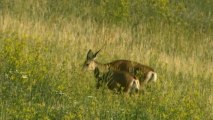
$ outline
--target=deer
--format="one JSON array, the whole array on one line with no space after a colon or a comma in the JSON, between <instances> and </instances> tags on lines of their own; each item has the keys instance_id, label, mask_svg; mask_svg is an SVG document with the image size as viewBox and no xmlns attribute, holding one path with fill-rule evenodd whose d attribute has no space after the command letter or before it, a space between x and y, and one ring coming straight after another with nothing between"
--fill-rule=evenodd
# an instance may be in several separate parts
<instances>
[{"instance_id":1,"label":"deer","mask_svg":"<svg viewBox=\"0 0 213 120\"><path fill-rule=\"evenodd\" d=\"M95 60L95 59L97 55L101 50L101 49L94 53L93 53L91 49L90 49L87 54L87 56L83 66L83 69L91 70L95 71L96 67L97 68L102 71L109 71L109 70L117 72L122 72L122 74L128 74L128 76L132 76L134 79L138 79L139 81L141 91L142 90L144 90L145 85L148 83L152 82L156 82L157 78L157 74L152 67L147 66L134 61L126 60L120 59L122 60L115 60L111 62L103 64ZM119 73L115 73L118 75L119 75Z\"/></svg>"},{"instance_id":2,"label":"deer","mask_svg":"<svg viewBox=\"0 0 213 120\"><path fill-rule=\"evenodd\" d=\"M103 72L101 76L100 74L101 74L99 67L96 67L94 71L94 75L97 80L96 87L98 89L103 86L105 85L106 86L111 90L118 93L124 92L125 93L130 93L131 95L135 93L138 93L139 89L139 80L138 80L133 76L128 73L129 72L122 71L118 71L110 70L106 72Z\"/></svg>"},{"instance_id":3,"label":"deer","mask_svg":"<svg viewBox=\"0 0 213 120\"><path fill-rule=\"evenodd\" d=\"M129 93L131 94L135 92L136 94L139 90L139 80L135 79L137 78L133 76L129 73L124 71L120 71L108 68L108 67L103 64L96 64L89 61L94 61L94 58L95 60L97 54L93 54L93 53L90 49L87 55L86 60L83 66L83 68L88 68L86 69L92 70L94 71L94 75L97 80L96 84L96 88L98 89L104 85L108 87L108 89L109 89L118 93L124 92L125 93Z\"/></svg>"}]
</instances>

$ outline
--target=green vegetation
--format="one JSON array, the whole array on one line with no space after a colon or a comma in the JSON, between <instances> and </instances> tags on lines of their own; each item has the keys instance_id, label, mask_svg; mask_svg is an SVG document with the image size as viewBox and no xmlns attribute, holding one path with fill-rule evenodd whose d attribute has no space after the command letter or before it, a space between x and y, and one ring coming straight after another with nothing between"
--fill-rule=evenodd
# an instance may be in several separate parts
<instances>
[{"instance_id":1,"label":"green vegetation","mask_svg":"<svg viewBox=\"0 0 213 120\"><path fill-rule=\"evenodd\" d=\"M63 119L67 120L72 119L136 119L140 120L159 119L181 119L209 120L213 119L213 38L212 34L213 30L213 4L212 0L176 0L172 1L166 0L136 0L132 2L128 0L86 0L1 0L0 3L0 111L0 119L4 120L11 119ZM156 84L151 84L147 86L145 95L140 95L131 97L123 95L114 94L107 90L103 89L95 90L95 79L92 72L81 70L88 49L99 50L105 43L106 45L96 59L104 63L117 59L126 59L135 61L154 67L158 75L158 80Z\"/></svg>"}]
</instances>

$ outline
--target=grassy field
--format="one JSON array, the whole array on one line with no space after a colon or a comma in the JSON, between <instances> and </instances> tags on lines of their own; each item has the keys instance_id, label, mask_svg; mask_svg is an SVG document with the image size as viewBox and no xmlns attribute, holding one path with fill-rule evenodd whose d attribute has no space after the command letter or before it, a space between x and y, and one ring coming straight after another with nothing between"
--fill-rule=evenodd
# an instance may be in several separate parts
<instances>
[{"instance_id":1,"label":"grassy field","mask_svg":"<svg viewBox=\"0 0 213 120\"><path fill-rule=\"evenodd\" d=\"M0 99L0 119L4 120L11 119L16 119L25 120L30 119L58 120L62 119L66 120L79 119L87 120L100 119L110 119L145 120L174 119L181 120L185 119L202 120L213 120L213 38L211 25L210 21L213 20L213 16L209 12L209 17L205 17L190 25L184 26L183 24L169 23L164 21L140 22L136 28L128 26L126 22L121 22L118 24L113 24L105 22L97 22L92 18L85 18L85 11L76 12L73 6L60 10L50 9L43 9L42 2L36 2L32 5L33 1L29 1L25 3L18 0L15 5L6 0L1 3L2 8L0 12ZM151 84L146 86L146 93L143 95L133 96L117 95L105 89L96 90L95 85L95 79L92 71L82 71L82 66L85 59L87 51L91 49L95 51L101 48L105 43L105 46L96 59L103 63L118 59L124 59L136 61L153 67L159 76L156 84ZM64 17L67 13L66 10L74 11L75 15ZM58 5L66 6L66 2ZM201 21L207 20L205 24ZM44 0L44 2L49 2L49 0ZM75 8L80 9L80 5ZM204 27L200 28L201 23ZM85 8L87 12L88 6ZM63 16L57 15L62 14Z\"/></svg>"}]
</instances>

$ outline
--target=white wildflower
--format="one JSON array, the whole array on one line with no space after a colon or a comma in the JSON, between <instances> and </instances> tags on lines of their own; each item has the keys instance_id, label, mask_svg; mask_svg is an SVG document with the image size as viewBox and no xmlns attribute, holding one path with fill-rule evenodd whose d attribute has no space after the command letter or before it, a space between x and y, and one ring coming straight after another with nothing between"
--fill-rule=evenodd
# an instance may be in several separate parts
<instances>
[{"instance_id":1,"label":"white wildflower","mask_svg":"<svg viewBox=\"0 0 213 120\"><path fill-rule=\"evenodd\" d=\"M29 77L26 75L22 75L23 80L24 79L27 79Z\"/></svg>"}]
</instances>

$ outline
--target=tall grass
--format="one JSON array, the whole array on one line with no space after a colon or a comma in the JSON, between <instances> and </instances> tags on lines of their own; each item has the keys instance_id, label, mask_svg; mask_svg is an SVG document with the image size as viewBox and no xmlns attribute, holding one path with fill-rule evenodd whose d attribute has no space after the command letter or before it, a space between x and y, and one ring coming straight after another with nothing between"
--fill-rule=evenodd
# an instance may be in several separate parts
<instances>
[{"instance_id":1,"label":"tall grass","mask_svg":"<svg viewBox=\"0 0 213 120\"><path fill-rule=\"evenodd\" d=\"M56 9L55 3L50 4L48 0L40 2L36 1L29 1L26 3L17 0L15 5L5 0L9 5L16 6L15 8L4 7L1 12L0 23L0 96L0 118L3 119L209 119L213 119L213 95L212 91L213 85L213 55L212 48L213 44L212 40L211 29L207 31L203 31L203 29L196 29L192 26L187 28L178 24L169 24L164 21L152 22L142 22L135 28L128 26L125 22L118 25L95 22L93 18L89 18L85 19L84 11L79 11L79 16L77 17L70 14L71 9L80 9L81 5L89 5L85 3L80 4L76 7L67 7L62 1L60 5L65 6L65 8ZM126 59L135 61L154 67L158 75L158 82L147 86L145 95L134 96L132 97L121 95L117 95L105 89L95 90L95 80L93 73L81 70L88 49L96 50L100 49L105 43L105 47L96 59L104 63L117 59ZM53 5L51 9L43 9L43 5ZM73 1L74 6L79 2ZM84 9L90 9L90 7L84 7Z\"/></svg>"}]
</instances>

